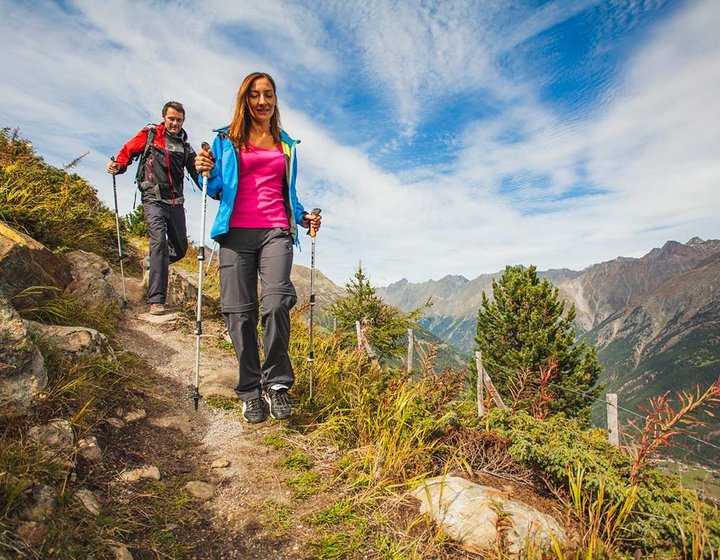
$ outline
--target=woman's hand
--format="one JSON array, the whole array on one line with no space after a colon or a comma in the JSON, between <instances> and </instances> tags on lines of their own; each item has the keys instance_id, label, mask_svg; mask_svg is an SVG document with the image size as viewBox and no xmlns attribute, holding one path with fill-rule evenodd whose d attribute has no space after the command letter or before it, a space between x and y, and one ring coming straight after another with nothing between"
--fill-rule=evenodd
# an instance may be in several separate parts
<instances>
[{"instance_id":1,"label":"woman's hand","mask_svg":"<svg viewBox=\"0 0 720 560\"><path fill-rule=\"evenodd\" d=\"M213 169L215 164L215 160L213 155L208 145L204 144L200 152L196 155L194 163L196 170L199 174L208 174Z\"/></svg>"},{"instance_id":2,"label":"woman's hand","mask_svg":"<svg viewBox=\"0 0 720 560\"><path fill-rule=\"evenodd\" d=\"M316 231L320 229L322 217L320 213L314 213L310 214L304 214L302 222L302 226Z\"/></svg>"}]
</instances>

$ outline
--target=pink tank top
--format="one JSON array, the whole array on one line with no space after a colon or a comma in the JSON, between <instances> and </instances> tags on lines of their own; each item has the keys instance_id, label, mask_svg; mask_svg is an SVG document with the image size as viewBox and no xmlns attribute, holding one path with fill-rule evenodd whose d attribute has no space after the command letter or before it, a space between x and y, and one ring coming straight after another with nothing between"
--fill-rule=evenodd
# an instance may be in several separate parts
<instances>
[{"instance_id":1,"label":"pink tank top","mask_svg":"<svg viewBox=\"0 0 720 560\"><path fill-rule=\"evenodd\" d=\"M283 180L285 172L285 157L281 147L266 149L259 148L248 144L248 151L242 150L238 151L240 157L238 190L229 223L229 227L248 228L272 228L277 227L288 228L289 224L283 201Z\"/></svg>"}]
</instances>

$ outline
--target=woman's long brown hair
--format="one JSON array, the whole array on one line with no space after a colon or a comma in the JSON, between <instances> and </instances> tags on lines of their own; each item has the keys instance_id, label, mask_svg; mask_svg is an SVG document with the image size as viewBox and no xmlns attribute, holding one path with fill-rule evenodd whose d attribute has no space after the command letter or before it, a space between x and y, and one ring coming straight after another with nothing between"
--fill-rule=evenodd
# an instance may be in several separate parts
<instances>
[{"instance_id":1,"label":"woman's long brown hair","mask_svg":"<svg viewBox=\"0 0 720 560\"><path fill-rule=\"evenodd\" d=\"M236 146L246 150L252 123L252 119L249 107L248 99L253 82L259 78L266 78L271 83L274 93L276 94L276 86L272 77L268 73L253 72L244 79L237 93L234 114L232 121L229 128L228 136ZM270 130L276 146L280 144L280 135L281 127L279 110L277 104L277 97L274 111L270 121Z\"/></svg>"}]
</instances>

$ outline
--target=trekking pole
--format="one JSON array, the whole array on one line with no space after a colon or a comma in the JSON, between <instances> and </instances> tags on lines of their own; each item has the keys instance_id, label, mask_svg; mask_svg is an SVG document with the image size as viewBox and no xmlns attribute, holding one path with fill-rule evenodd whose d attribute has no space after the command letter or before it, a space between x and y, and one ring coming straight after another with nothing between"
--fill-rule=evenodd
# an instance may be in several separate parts
<instances>
[{"instance_id":1,"label":"trekking pole","mask_svg":"<svg viewBox=\"0 0 720 560\"><path fill-rule=\"evenodd\" d=\"M309 399L312 404L313 398L314 357L313 335L314 313L315 300L314 283L315 256L316 250L316 230L311 226L307 233L310 235L312 240L311 245L311 260L310 283L310 314L309 337L309 351L308 360L310 368L310 376ZM321 212L321 208L313 208L311 215L319 215Z\"/></svg>"},{"instance_id":2,"label":"trekking pole","mask_svg":"<svg viewBox=\"0 0 720 560\"><path fill-rule=\"evenodd\" d=\"M202 293L204 273L205 247L205 230L206 208L207 182L209 173L206 171L202 173L202 192L201 215L201 243L197 257L199 266L198 273L198 291L195 335L196 333L196 353L194 385L194 393L193 397L195 411L197 411L201 396L199 392L199 381L200 353L202 329ZM210 148L209 144L202 142L202 149Z\"/></svg>"},{"instance_id":3,"label":"trekking pole","mask_svg":"<svg viewBox=\"0 0 720 560\"><path fill-rule=\"evenodd\" d=\"M113 180L114 208L115 210L116 226L117 238L118 252L121 274L123 301L123 308L127 303L123 263L123 258L121 240L117 195L116 178L115 173L112 174ZM115 163L115 158L111 156L111 161Z\"/></svg>"}]
</instances>

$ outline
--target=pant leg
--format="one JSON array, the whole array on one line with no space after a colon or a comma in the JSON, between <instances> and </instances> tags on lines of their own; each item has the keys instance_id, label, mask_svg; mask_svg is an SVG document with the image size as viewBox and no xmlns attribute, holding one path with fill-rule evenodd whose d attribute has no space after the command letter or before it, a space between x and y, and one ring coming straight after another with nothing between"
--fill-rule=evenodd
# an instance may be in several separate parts
<instances>
[{"instance_id":1,"label":"pant leg","mask_svg":"<svg viewBox=\"0 0 720 560\"><path fill-rule=\"evenodd\" d=\"M149 239L149 269L147 299L147 303L165 303L167 290L169 261L167 235L167 225L168 219L167 206L156 202L148 202L143 204Z\"/></svg>"},{"instance_id":2,"label":"pant leg","mask_svg":"<svg viewBox=\"0 0 720 560\"><path fill-rule=\"evenodd\" d=\"M168 207L167 220L167 237L169 248L169 263L177 262L185 256L188 246L186 220L184 206L181 204Z\"/></svg>"},{"instance_id":3,"label":"pant leg","mask_svg":"<svg viewBox=\"0 0 720 560\"><path fill-rule=\"evenodd\" d=\"M289 230L282 228L266 229L259 257L259 271L262 293L261 299L263 343L265 358L262 368L262 383L264 390L275 384L282 384L289 388L294 384L294 374L288 352L290 336L290 310L296 303L296 291L290 279L293 257L293 243Z\"/></svg>"},{"instance_id":4,"label":"pant leg","mask_svg":"<svg viewBox=\"0 0 720 560\"><path fill-rule=\"evenodd\" d=\"M241 228L231 228L220 243L219 256L219 264L221 291L221 307L239 364L239 380L235 390L241 400L245 401L261 396L261 371L257 335L258 313L257 278L257 230Z\"/></svg>"}]
</instances>

